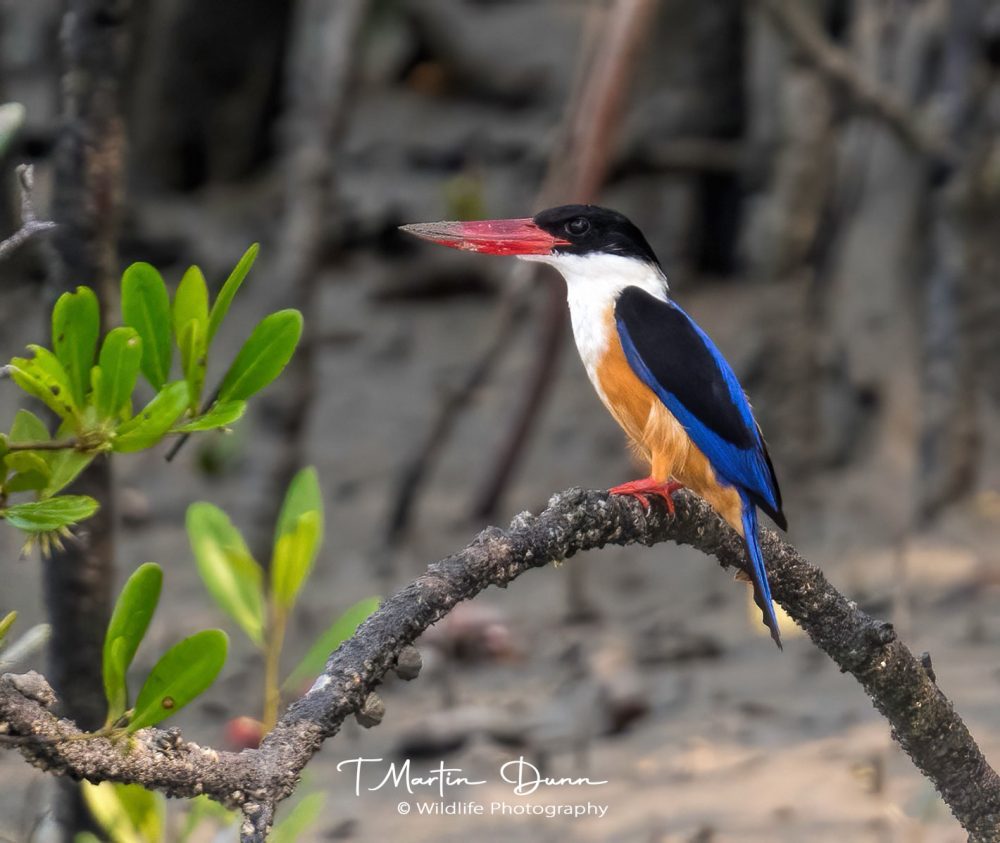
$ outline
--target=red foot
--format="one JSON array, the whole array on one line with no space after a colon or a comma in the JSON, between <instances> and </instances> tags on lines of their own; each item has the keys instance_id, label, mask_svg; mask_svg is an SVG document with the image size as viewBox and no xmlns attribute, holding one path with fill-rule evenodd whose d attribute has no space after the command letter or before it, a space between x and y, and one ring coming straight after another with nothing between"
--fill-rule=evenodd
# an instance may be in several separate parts
<instances>
[{"instance_id":1,"label":"red foot","mask_svg":"<svg viewBox=\"0 0 1000 843\"><path fill-rule=\"evenodd\" d=\"M635 497L642 503L648 512L650 508L649 496L655 496L663 499L670 514L674 514L674 506L671 495L676 491L683 488L683 484L673 481L659 481L651 477L628 482L609 489L611 494Z\"/></svg>"}]
</instances>

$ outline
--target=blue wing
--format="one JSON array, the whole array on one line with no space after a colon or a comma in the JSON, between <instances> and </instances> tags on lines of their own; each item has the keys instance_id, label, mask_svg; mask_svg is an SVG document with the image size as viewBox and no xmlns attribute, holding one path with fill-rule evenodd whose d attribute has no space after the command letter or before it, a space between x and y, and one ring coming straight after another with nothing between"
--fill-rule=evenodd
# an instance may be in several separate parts
<instances>
[{"instance_id":1,"label":"blue wing","mask_svg":"<svg viewBox=\"0 0 1000 843\"><path fill-rule=\"evenodd\" d=\"M780 491L766 447L743 390L731 368L710 339L686 313L671 302L665 302L636 287L628 287L620 295L615 310L617 329L627 360L636 374L667 406L712 465L721 481L737 488L747 498L762 509L783 529L788 526L781 509Z\"/></svg>"}]
</instances>

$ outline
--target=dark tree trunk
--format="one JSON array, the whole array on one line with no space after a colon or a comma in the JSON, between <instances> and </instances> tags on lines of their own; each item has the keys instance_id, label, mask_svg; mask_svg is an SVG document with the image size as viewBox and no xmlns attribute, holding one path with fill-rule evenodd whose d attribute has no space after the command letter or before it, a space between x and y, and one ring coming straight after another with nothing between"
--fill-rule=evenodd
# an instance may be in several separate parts
<instances>
[{"instance_id":1,"label":"dark tree trunk","mask_svg":"<svg viewBox=\"0 0 1000 843\"><path fill-rule=\"evenodd\" d=\"M68 0L62 29L63 87L63 117L55 151L55 184L51 215L57 223L51 272L51 292L53 297L82 283L93 287L101 298L105 323L115 303L113 280L118 274L116 244L121 204L125 133L120 107L120 80L126 58L130 4L127 0ZM45 561L45 594L53 632L49 652L49 677L64 703L64 714L85 729L100 727L105 711L101 671L101 649L110 609L114 570L114 508L110 462L102 457L72 487L74 493L91 495L101 503L100 511L65 549ZM66 782L57 814L65 841L90 822L75 784Z\"/></svg>"},{"instance_id":2,"label":"dark tree trunk","mask_svg":"<svg viewBox=\"0 0 1000 843\"><path fill-rule=\"evenodd\" d=\"M251 174L273 150L274 130L273 120L281 95L281 79L291 17L297 3L268 0L212 0L210 12L202 0L150 0L140 23L141 61L135 64L135 90L128 108L134 127L135 160L143 163L132 171L137 188L193 190L209 183L234 180Z\"/></svg>"}]
</instances>

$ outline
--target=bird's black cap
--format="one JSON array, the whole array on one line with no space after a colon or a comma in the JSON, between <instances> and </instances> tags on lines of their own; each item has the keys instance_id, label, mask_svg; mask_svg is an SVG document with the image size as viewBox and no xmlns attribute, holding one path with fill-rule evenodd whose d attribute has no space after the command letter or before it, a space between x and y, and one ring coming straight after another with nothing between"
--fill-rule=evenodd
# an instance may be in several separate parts
<instances>
[{"instance_id":1,"label":"bird's black cap","mask_svg":"<svg viewBox=\"0 0 1000 843\"><path fill-rule=\"evenodd\" d=\"M556 253L583 255L596 254L610 254L640 259L658 265L658 259L642 233L629 219L616 211L593 205L574 204L559 206L545 210L532 217L536 226L568 243L554 247Z\"/></svg>"}]
</instances>

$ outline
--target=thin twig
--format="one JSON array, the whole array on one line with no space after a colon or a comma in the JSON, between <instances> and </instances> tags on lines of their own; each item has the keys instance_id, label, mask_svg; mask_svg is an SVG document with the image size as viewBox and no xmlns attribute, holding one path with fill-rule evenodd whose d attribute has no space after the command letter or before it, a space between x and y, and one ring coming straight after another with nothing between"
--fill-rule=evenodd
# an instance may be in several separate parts
<instances>
[{"instance_id":1,"label":"thin twig","mask_svg":"<svg viewBox=\"0 0 1000 843\"><path fill-rule=\"evenodd\" d=\"M0 243L0 260L5 259L16 250L34 236L42 232L53 229L57 225L53 222L38 220L33 207L32 194L34 183L32 165L21 164L16 169L21 199L20 228Z\"/></svg>"},{"instance_id":2,"label":"thin twig","mask_svg":"<svg viewBox=\"0 0 1000 843\"><path fill-rule=\"evenodd\" d=\"M270 833L272 826L275 806L272 802L264 801L250 803L243 806L244 821L241 827L241 842L246 843L264 843Z\"/></svg>"},{"instance_id":3,"label":"thin twig","mask_svg":"<svg viewBox=\"0 0 1000 843\"><path fill-rule=\"evenodd\" d=\"M491 585L505 585L526 572L607 544L654 544L669 540L699 549L730 568L746 565L742 539L721 521L708 504L685 490L674 495L675 515L657 503L648 514L637 501L574 488L554 496L540 516L518 515L507 530L488 528L463 550L430 566L427 572L386 601L330 658L323 673L304 697L291 706L257 750L236 753L215 751L184 742L176 731L140 730L129 745L100 738L86 741L28 744L17 747L30 763L53 772L96 780L129 781L185 798L203 793L230 807L242 809L250 822L243 827L243 843L263 843L271 816L259 817L293 793L302 771L327 738L332 737L397 663L400 653L431 625ZM871 618L829 584L822 572L771 531L763 531L762 544L774 596L825 653L856 678L891 725L893 735L924 775L933 783L974 842L1000 840L1000 778L989 765L960 717L930 676L887 623ZM39 735L44 740L80 732L16 689L16 677L0 676L0 722L7 722L10 735Z\"/></svg>"},{"instance_id":4,"label":"thin twig","mask_svg":"<svg viewBox=\"0 0 1000 843\"><path fill-rule=\"evenodd\" d=\"M192 434L186 432L181 434L166 453L165 458L166 463L172 462ZM221 383L213 392L208 400L203 406L210 407L217 401L221 392Z\"/></svg>"},{"instance_id":5,"label":"thin twig","mask_svg":"<svg viewBox=\"0 0 1000 843\"><path fill-rule=\"evenodd\" d=\"M79 445L79 441L75 438L69 438L60 440L47 440L16 442L7 442L7 451L43 451L76 450Z\"/></svg>"}]
</instances>

